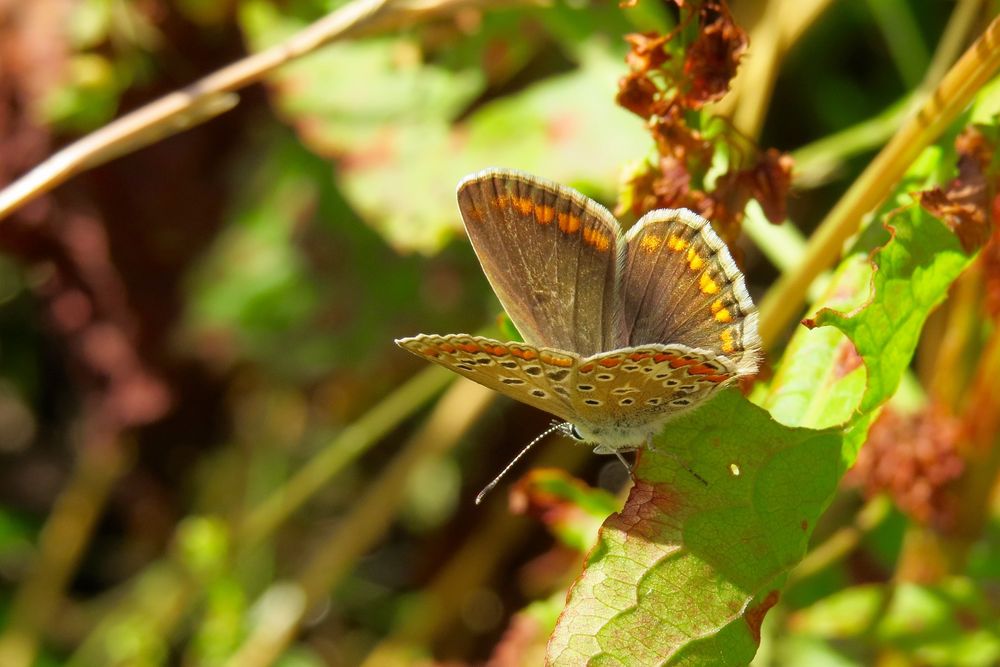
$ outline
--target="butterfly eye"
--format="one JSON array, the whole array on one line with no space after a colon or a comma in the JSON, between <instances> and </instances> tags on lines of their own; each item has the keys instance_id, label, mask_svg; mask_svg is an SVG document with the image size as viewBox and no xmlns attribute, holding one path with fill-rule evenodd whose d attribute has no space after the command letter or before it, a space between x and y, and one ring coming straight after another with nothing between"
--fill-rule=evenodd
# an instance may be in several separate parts
<instances>
[{"instance_id":1,"label":"butterfly eye","mask_svg":"<svg viewBox=\"0 0 1000 667\"><path fill-rule=\"evenodd\" d=\"M569 424L568 432L571 437L577 440L582 441L584 440L583 436L574 424Z\"/></svg>"}]
</instances>

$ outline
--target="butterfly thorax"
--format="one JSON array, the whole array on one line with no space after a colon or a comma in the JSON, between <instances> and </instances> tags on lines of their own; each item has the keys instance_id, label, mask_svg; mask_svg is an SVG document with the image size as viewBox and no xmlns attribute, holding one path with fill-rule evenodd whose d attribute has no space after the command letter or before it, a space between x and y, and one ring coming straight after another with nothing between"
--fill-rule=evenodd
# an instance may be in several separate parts
<instances>
[{"instance_id":1,"label":"butterfly thorax","mask_svg":"<svg viewBox=\"0 0 1000 667\"><path fill-rule=\"evenodd\" d=\"M622 423L588 424L577 424L566 422L560 425L560 431L577 442L593 446L595 454L612 454L634 450L648 446L672 415L657 415L651 419L638 424Z\"/></svg>"}]
</instances>

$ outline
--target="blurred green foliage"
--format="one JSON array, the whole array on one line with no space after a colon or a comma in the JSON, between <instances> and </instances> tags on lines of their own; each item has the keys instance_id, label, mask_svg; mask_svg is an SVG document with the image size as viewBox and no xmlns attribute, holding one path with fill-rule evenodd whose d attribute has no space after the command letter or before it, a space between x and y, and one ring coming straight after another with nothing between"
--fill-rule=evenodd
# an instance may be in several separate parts
<instances>
[{"instance_id":1,"label":"blurred green foliage","mask_svg":"<svg viewBox=\"0 0 1000 667\"><path fill-rule=\"evenodd\" d=\"M453 191L460 177L488 166L512 166L573 186L611 206L622 191L621 178L656 152L640 119L615 104L618 81L626 72L624 34L676 27L676 11L661 1L472 4L444 14L418 13L402 24L333 44L277 70L262 87L244 90L241 106L213 121L81 176L0 224L0 665L415 665L428 660L538 665L573 582L614 575L595 566L578 580L586 552L627 564L706 607L681 619L699 630L678 657L710 665L717 645L746 660L760 642L755 665L990 664L1000 661L1000 511L986 501L964 505L962 536L866 498L856 482L838 483L817 453L788 460L739 460L740 482L764 481L748 495L758 515L743 521L730 506L712 505L730 488L705 489L670 456L644 456L639 468L690 486L687 545L707 562L702 572L749 575L754 587L721 577L684 584L676 560L643 561L632 534L596 530L620 505L626 477L618 465L555 441L536 461L571 469L567 474L537 468L514 486L510 512L503 487L480 509L471 498L546 423L525 407L488 401L457 384L432 403L444 383L392 345L392 339L423 331L431 334L496 328L500 311L461 232ZM956 177L955 138L971 121L996 139L999 80L924 154L848 248L809 314L824 306L847 312L868 302L868 313L849 321L832 313L817 315L849 332L861 357L834 327L798 328L770 356L772 367L750 396L781 423L767 422L760 451L781 450L791 436L856 420L845 464L886 400L903 415L951 400L955 420L989 424L989 413L964 410L987 393L995 320L983 306L990 266L959 278L973 255L908 195ZM6 183L46 157L54 147L254 50L261 50L347 3L321 0L76 0L22 5L31 21L0 22L0 182ZM808 175L790 201L785 235L740 246L749 287L756 299L800 255L802 242L902 121L893 111L913 94L938 50L954 7L968 10L968 2L832 2L778 60L759 145L795 151ZM722 413L694 414L665 434L663 446L692 447L682 461L696 465L742 457L746 417L763 413L730 395ZM965 452L968 471L948 489L995 484L996 455ZM773 561L733 562L726 527L774 555ZM701 421L731 416L734 434L713 444L686 436ZM743 608L711 625L706 589L729 590ZM615 617L599 631L628 642L667 639ZM402 470L395 498L365 494L394 471ZM997 11L988 1L966 28L966 45ZM766 620L756 636L742 613L763 604ZM715 138L708 111L689 120ZM276 517L273 528L254 535L253 520ZM99 455L120 453L120 469Z\"/></svg>"}]
</instances>

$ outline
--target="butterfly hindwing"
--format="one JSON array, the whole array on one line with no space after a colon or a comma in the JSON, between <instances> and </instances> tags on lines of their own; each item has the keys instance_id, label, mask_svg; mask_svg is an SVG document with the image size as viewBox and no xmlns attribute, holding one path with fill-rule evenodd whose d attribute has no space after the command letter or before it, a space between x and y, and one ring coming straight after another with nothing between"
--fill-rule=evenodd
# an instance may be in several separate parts
<instances>
[{"instance_id":1,"label":"butterfly hindwing","mask_svg":"<svg viewBox=\"0 0 1000 667\"><path fill-rule=\"evenodd\" d=\"M619 224L611 214L597 203L569 188L513 170L489 169L464 178L458 188L458 202L471 243L498 298L525 341L536 346L572 351L582 356L624 346L625 342L621 319L620 276L625 251Z\"/></svg>"},{"instance_id":2,"label":"butterfly hindwing","mask_svg":"<svg viewBox=\"0 0 1000 667\"><path fill-rule=\"evenodd\" d=\"M737 377L737 369L731 360L707 350L699 350L676 344L642 346L603 353L583 359L576 368L571 380L575 425L585 425L596 441L615 449L615 432L629 432L648 424L657 426L674 416L701 403ZM643 443L632 442L633 447Z\"/></svg>"},{"instance_id":3,"label":"butterfly hindwing","mask_svg":"<svg viewBox=\"0 0 1000 667\"><path fill-rule=\"evenodd\" d=\"M760 342L757 330L757 311L748 294L743 277L722 240L715 234L709 222L691 211L662 209L651 212L639 220L626 236L627 254L622 285L625 328L630 346L652 343L677 343L723 355L734 361L740 374L751 374L757 370Z\"/></svg>"}]
</instances>

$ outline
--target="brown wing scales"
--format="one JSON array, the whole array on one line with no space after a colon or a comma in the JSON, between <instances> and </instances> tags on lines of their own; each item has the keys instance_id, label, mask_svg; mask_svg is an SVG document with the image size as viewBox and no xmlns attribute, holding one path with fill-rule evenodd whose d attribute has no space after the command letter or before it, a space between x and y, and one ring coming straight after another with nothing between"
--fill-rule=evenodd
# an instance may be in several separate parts
<instances>
[{"instance_id":1,"label":"brown wing scales","mask_svg":"<svg viewBox=\"0 0 1000 667\"><path fill-rule=\"evenodd\" d=\"M624 318L630 346L654 343L676 343L725 355L734 361L741 375L754 373L757 368L760 344L757 328L757 311L747 292L744 279L725 245L713 231L709 222L690 211L662 209L646 214L627 234L628 253L623 280Z\"/></svg>"},{"instance_id":2,"label":"brown wing scales","mask_svg":"<svg viewBox=\"0 0 1000 667\"><path fill-rule=\"evenodd\" d=\"M458 186L458 201L468 235L490 284L523 339L534 346L574 351L582 356L626 345L622 326L619 281L624 256L620 225L604 207L569 188L513 170L488 169L465 178Z\"/></svg>"},{"instance_id":3,"label":"brown wing scales","mask_svg":"<svg viewBox=\"0 0 1000 667\"><path fill-rule=\"evenodd\" d=\"M457 334L444 336L423 335L397 340L397 344L416 355L438 364L482 385L522 402L548 412L568 421L573 421L569 381L580 358L562 352L521 343L506 343L484 337Z\"/></svg>"},{"instance_id":4,"label":"brown wing scales","mask_svg":"<svg viewBox=\"0 0 1000 667\"><path fill-rule=\"evenodd\" d=\"M582 360L571 382L570 389L575 391L574 411L582 423L627 428L662 419L681 412L702 402L737 377L737 370L732 361L708 351L692 349L682 345L651 345L603 353Z\"/></svg>"}]
</instances>

